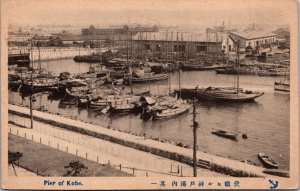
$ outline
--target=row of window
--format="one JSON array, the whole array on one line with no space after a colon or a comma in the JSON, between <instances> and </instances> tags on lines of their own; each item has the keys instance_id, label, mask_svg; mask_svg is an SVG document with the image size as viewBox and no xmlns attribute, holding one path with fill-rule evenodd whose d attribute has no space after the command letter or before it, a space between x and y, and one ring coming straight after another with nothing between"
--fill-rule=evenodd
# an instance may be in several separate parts
<instances>
[{"instance_id":1,"label":"row of window","mask_svg":"<svg viewBox=\"0 0 300 191\"><path fill-rule=\"evenodd\" d=\"M173 51L178 52L184 51L186 50L186 46L184 45L174 45L173 50ZM196 46L196 51L199 52L205 52L207 51L207 47L205 46ZM161 51L162 49L161 50L161 45L157 44L155 48L156 51ZM150 45L151 44L146 44L145 47L146 50L151 50Z\"/></svg>"},{"instance_id":2,"label":"row of window","mask_svg":"<svg viewBox=\"0 0 300 191\"><path fill-rule=\"evenodd\" d=\"M250 41L248 42L248 46L258 46L258 45L270 43L275 42L275 38L273 37L274 38L269 38L262 40L264 39L260 40Z\"/></svg>"}]
</instances>

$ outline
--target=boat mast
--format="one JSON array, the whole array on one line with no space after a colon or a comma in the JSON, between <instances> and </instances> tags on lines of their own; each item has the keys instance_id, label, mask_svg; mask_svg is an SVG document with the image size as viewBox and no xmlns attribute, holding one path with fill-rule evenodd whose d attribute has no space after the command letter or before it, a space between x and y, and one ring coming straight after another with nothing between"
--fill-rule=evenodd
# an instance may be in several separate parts
<instances>
[{"instance_id":1,"label":"boat mast","mask_svg":"<svg viewBox=\"0 0 300 191\"><path fill-rule=\"evenodd\" d=\"M239 78L240 66L240 62L239 58L240 54L239 56L240 50L240 42L238 39L237 46L237 62L238 66L237 79L237 94L239 91Z\"/></svg>"},{"instance_id":2,"label":"boat mast","mask_svg":"<svg viewBox=\"0 0 300 191\"><path fill-rule=\"evenodd\" d=\"M128 30L127 33L127 63L129 75L129 82L130 86L131 94L133 94L133 92L131 80L131 71L129 61L129 45ZM131 44L132 42L132 31L129 33L131 33L130 38Z\"/></svg>"},{"instance_id":3,"label":"boat mast","mask_svg":"<svg viewBox=\"0 0 300 191\"><path fill-rule=\"evenodd\" d=\"M179 98L181 98L181 75L180 77L181 73L181 69L179 65L179 73L178 71L179 77ZM176 47L177 54L178 54L178 30L177 32ZM177 60L179 63L179 57L177 56L178 60Z\"/></svg>"},{"instance_id":4,"label":"boat mast","mask_svg":"<svg viewBox=\"0 0 300 191\"><path fill-rule=\"evenodd\" d=\"M171 83L170 74L171 68L171 64L167 63L168 65L169 71L168 72L169 86L169 96L171 92ZM168 46L167 51L167 60L168 62L168 57L169 51L168 53L169 49L169 42L170 44L173 39L173 31L171 31L171 37L170 41L167 41L168 44L166 45Z\"/></svg>"},{"instance_id":5,"label":"boat mast","mask_svg":"<svg viewBox=\"0 0 300 191\"><path fill-rule=\"evenodd\" d=\"M31 62L32 66L31 77L30 92L30 98L29 96L30 102L30 126L32 130L33 128L33 111L32 98L33 82L33 74L32 76L33 70L33 56L32 43L32 39L31 41Z\"/></svg>"}]
</instances>

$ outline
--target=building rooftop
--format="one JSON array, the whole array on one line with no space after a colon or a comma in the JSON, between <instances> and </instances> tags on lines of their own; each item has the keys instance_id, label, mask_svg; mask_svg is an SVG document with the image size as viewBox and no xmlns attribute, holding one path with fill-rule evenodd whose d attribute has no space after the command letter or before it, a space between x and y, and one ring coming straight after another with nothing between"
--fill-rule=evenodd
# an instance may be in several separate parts
<instances>
[{"instance_id":1,"label":"building rooftop","mask_svg":"<svg viewBox=\"0 0 300 191\"><path fill-rule=\"evenodd\" d=\"M220 42L225 38L225 34L219 33L192 33L182 32L178 32L178 40L177 37L177 31L170 32L172 31L166 32L167 31L163 32L150 32L140 33L136 35L133 36L133 40L148 40L155 41L153 40L160 41L167 41L165 40L172 41L182 41L187 42L185 41L192 42Z\"/></svg>"},{"instance_id":2,"label":"building rooftop","mask_svg":"<svg viewBox=\"0 0 300 191\"><path fill-rule=\"evenodd\" d=\"M268 32L260 30L245 30L241 32L231 32L231 34L235 35L248 40L253 39L257 39L267 37L271 37L276 36L276 34L271 32Z\"/></svg>"}]
</instances>

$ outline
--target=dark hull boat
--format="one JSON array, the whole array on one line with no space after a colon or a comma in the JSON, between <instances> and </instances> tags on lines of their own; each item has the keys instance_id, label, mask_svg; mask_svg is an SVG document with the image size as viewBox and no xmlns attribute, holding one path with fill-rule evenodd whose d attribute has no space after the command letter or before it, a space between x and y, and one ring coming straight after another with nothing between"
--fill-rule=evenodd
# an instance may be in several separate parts
<instances>
[{"instance_id":1,"label":"dark hull boat","mask_svg":"<svg viewBox=\"0 0 300 191\"><path fill-rule=\"evenodd\" d=\"M278 165L276 161L275 161L266 154L264 153L258 153L258 157L260 161L264 164L265 167L270 168L276 168L277 170L278 166Z\"/></svg>"},{"instance_id":2,"label":"dark hull boat","mask_svg":"<svg viewBox=\"0 0 300 191\"><path fill-rule=\"evenodd\" d=\"M237 140L237 133L228 132L223 130L213 129L211 133L216 135L222 137L233 140Z\"/></svg>"},{"instance_id":3,"label":"dark hull boat","mask_svg":"<svg viewBox=\"0 0 300 191\"><path fill-rule=\"evenodd\" d=\"M94 63L98 63L102 62L102 58L101 55L97 54L92 54L92 55L76 56L74 57L74 61L77 62L81 62Z\"/></svg>"},{"instance_id":4,"label":"dark hull boat","mask_svg":"<svg viewBox=\"0 0 300 191\"><path fill-rule=\"evenodd\" d=\"M188 99L192 99L195 97L198 99L208 100L215 101L224 101L229 102L227 101L234 102L248 102L253 101L264 94L263 92L254 92L246 90L245 91L241 89L237 90L237 88L231 87L207 87L209 88L193 89L182 89L181 92L182 97ZM179 94L180 90L175 90L175 94Z\"/></svg>"},{"instance_id":5,"label":"dark hull boat","mask_svg":"<svg viewBox=\"0 0 300 191\"><path fill-rule=\"evenodd\" d=\"M134 83L142 83L151 81L155 81L166 80L168 79L168 75L166 74L154 74L152 75L146 75L139 77L131 77L131 82ZM129 78L126 78L126 81L129 81Z\"/></svg>"},{"instance_id":6,"label":"dark hull boat","mask_svg":"<svg viewBox=\"0 0 300 191\"><path fill-rule=\"evenodd\" d=\"M8 65L18 65L20 67L29 67L30 63L29 53L20 53L18 54L9 54L8 57Z\"/></svg>"},{"instance_id":7,"label":"dark hull boat","mask_svg":"<svg viewBox=\"0 0 300 191\"><path fill-rule=\"evenodd\" d=\"M221 69L228 68L228 65L219 64L221 65L219 65L215 64L206 66L207 65L193 64L185 64L181 66L182 70L185 71L203 71L210 70Z\"/></svg>"}]
</instances>

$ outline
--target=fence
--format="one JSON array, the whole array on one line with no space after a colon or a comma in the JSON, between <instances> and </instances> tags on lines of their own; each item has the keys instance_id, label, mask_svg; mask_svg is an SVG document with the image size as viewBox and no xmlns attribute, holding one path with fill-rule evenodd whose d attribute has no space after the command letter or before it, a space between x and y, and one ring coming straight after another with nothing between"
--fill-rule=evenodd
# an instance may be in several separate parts
<instances>
[{"instance_id":1,"label":"fence","mask_svg":"<svg viewBox=\"0 0 300 191\"><path fill-rule=\"evenodd\" d=\"M151 174L153 176L169 175L176 176L192 176L193 174L191 166L180 163L154 155L127 147L78 133L62 129L43 123L34 121L34 127L32 131L30 128L30 119L19 117L14 115L9 117L12 123L25 128L10 127L10 133L29 139L49 146L87 159L96 162L112 166L127 173L131 173L137 176L147 176Z\"/></svg>"}]
</instances>

